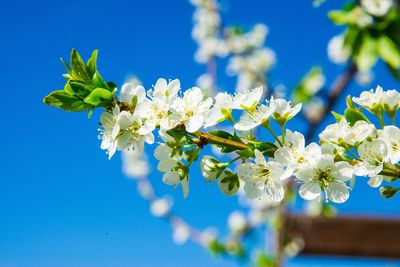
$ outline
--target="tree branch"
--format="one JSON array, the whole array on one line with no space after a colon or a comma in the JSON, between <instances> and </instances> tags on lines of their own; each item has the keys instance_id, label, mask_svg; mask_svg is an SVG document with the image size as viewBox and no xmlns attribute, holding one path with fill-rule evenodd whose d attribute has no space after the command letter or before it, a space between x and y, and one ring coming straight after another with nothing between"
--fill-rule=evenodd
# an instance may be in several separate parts
<instances>
[{"instance_id":1,"label":"tree branch","mask_svg":"<svg viewBox=\"0 0 400 267\"><path fill-rule=\"evenodd\" d=\"M217 136L205 132L199 131L196 132L192 134L196 136L203 142L213 144L223 145L238 149L239 150L243 150L248 148L249 147L247 144L231 140Z\"/></svg>"},{"instance_id":2,"label":"tree branch","mask_svg":"<svg viewBox=\"0 0 400 267\"><path fill-rule=\"evenodd\" d=\"M324 111L319 120L311 122L309 129L306 135L306 142L310 142L313 137L315 132L323 121L327 118L339 98L344 90L349 84L352 79L357 72L357 68L356 64L352 62L344 73L337 77L331 88L329 92L327 105Z\"/></svg>"}]
</instances>

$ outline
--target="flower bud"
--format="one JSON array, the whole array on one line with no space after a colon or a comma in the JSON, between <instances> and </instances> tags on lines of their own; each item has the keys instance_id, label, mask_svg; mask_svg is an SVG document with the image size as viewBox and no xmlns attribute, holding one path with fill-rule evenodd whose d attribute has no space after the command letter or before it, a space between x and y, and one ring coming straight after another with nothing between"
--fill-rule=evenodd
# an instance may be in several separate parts
<instances>
[{"instance_id":1,"label":"flower bud","mask_svg":"<svg viewBox=\"0 0 400 267\"><path fill-rule=\"evenodd\" d=\"M210 182L213 181L219 177L223 171L226 165L222 164L217 160L214 158L210 156L204 156L201 161L200 164L202 174L206 179L206 180Z\"/></svg>"}]
</instances>

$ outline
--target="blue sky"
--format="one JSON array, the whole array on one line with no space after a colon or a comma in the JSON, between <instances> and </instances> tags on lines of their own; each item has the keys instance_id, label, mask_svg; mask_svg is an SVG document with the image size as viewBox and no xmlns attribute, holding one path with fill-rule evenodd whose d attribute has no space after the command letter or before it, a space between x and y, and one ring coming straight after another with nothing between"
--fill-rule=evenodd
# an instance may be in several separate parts
<instances>
[{"instance_id":1,"label":"blue sky","mask_svg":"<svg viewBox=\"0 0 400 267\"><path fill-rule=\"evenodd\" d=\"M99 146L97 127L98 111L90 121L85 114L66 113L43 105L42 98L52 90L62 88L64 69L58 58L68 56L74 46L86 59L92 49L99 48L99 68L104 78L120 84L130 75L136 73L148 88L160 77L180 79L184 88L193 87L196 77L204 71L204 67L195 63L192 57L196 47L190 36L193 7L186 1L111 1L35 1L5 0L0 2L0 29L2 37L0 43L0 82L3 91L1 134L2 139L0 173L0 266L188 266L237 266L234 262L211 257L207 252L191 244L179 247L172 244L170 226L149 215L147 204L137 196L134 182L122 176L119 155L109 161ZM344 68L329 63L326 53L326 44L330 37L343 30L332 25L326 17L326 12L332 7L339 7L343 1L329 1L317 10L313 8L310 1L232 1L222 1L225 10L224 19L228 24L233 23L249 26L257 22L266 23L271 31L266 43L276 52L278 61L271 74L272 83L284 83L290 89L314 63L324 67L328 83ZM215 186L206 185L199 176L191 180L191 195L184 201L180 192L162 184L159 174L154 170L150 176L159 193L173 195L176 200L176 209L192 223L201 228L212 225L224 228L226 215L237 205L235 199L223 197ZM359 180L350 200L339 208L343 213L374 214L393 216L400 213L399 199L382 200L376 192ZM380 83L385 88L398 88L398 82L392 79L381 64L375 68L375 84ZM346 93L358 94L364 88L353 83ZM297 261L298 266L304 266L313 262L318 266L322 259ZM233 87L233 79L221 79L221 85L226 88Z\"/></svg>"}]
</instances>

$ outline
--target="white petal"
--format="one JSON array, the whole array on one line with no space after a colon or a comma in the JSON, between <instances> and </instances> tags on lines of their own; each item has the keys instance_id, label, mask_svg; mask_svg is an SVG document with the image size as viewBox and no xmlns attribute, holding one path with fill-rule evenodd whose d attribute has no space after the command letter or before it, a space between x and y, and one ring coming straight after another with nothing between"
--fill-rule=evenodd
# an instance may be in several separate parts
<instances>
[{"instance_id":1,"label":"white petal","mask_svg":"<svg viewBox=\"0 0 400 267\"><path fill-rule=\"evenodd\" d=\"M196 115L189 119L189 120L186 124L185 122L186 130L190 133L191 133L195 132L201 128L204 122L204 118L203 115Z\"/></svg>"},{"instance_id":2,"label":"white petal","mask_svg":"<svg viewBox=\"0 0 400 267\"><path fill-rule=\"evenodd\" d=\"M375 176L370 178L368 182L367 182L371 187L376 188L380 186L382 184L383 178L381 175L377 175Z\"/></svg>"},{"instance_id":3,"label":"white petal","mask_svg":"<svg viewBox=\"0 0 400 267\"><path fill-rule=\"evenodd\" d=\"M308 182L306 182L300 186L299 193L301 197L307 200L312 200L320 196L321 191L320 184L312 181Z\"/></svg>"},{"instance_id":4,"label":"white petal","mask_svg":"<svg viewBox=\"0 0 400 267\"><path fill-rule=\"evenodd\" d=\"M255 156L255 161L257 165L260 165L264 166L266 165L266 161L264 155L257 149L254 150Z\"/></svg>"},{"instance_id":5,"label":"white petal","mask_svg":"<svg viewBox=\"0 0 400 267\"><path fill-rule=\"evenodd\" d=\"M180 176L179 172L175 171L173 172L168 172L163 175L163 182L166 184L170 185L174 185L178 184L180 180Z\"/></svg>"},{"instance_id":6,"label":"white petal","mask_svg":"<svg viewBox=\"0 0 400 267\"><path fill-rule=\"evenodd\" d=\"M117 121L120 126L122 130L124 130L128 128L132 125L133 119L132 114L130 112L126 111L122 111L119 115Z\"/></svg>"},{"instance_id":7,"label":"white petal","mask_svg":"<svg viewBox=\"0 0 400 267\"><path fill-rule=\"evenodd\" d=\"M342 182L337 181L329 183L326 190L328 195L328 199L333 202L339 203L343 203L344 202L348 199L349 195L349 192L348 187Z\"/></svg>"},{"instance_id":8,"label":"white petal","mask_svg":"<svg viewBox=\"0 0 400 267\"><path fill-rule=\"evenodd\" d=\"M242 131L248 131L260 125L261 123L261 121L254 121L247 113L243 115L242 115L239 121L234 126L235 129Z\"/></svg>"},{"instance_id":9,"label":"white petal","mask_svg":"<svg viewBox=\"0 0 400 267\"><path fill-rule=\"evenodd\" d=\"M163 159L165 160L160 160L157 166L157 169L161 172L170 172L172 168L173 168L177 166L177 162L175 160L169 159Z\"/></svg>"},{"instance_id":10,"label":"white petal","mask_svg":"<svg viewBox=\"0 0 400 267\"><path fill-rule=\"evenodd\" d=\"M100 122L103 127L108 128L112 128L114 125L113 115L110 113L106 111L104 112L103 112L100 118Z\"/></svg>"},{"instance_id":11,"label":"white petal","mask_svg":"<svg viewBox=\"0 0 400 267\"><path fill-rule=\"evenodd\" d=\"M274 203L276 203L281 202L284 196L284 189L283 185L279 182L274 180L269 180L266 184L264 190L266 191L267 197Z\"/></svg>"}]
</instances>

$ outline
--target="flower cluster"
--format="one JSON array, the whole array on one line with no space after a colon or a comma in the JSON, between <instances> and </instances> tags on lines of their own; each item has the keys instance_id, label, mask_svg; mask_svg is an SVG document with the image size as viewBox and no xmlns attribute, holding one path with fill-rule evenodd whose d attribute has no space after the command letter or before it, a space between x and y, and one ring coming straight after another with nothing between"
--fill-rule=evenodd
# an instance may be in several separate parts
<instances>
[{"instance_id":1,"label":"flower cluster","mask_svg":"<svg viewBox=\"0 0 400 267\"><path fill-rule=\"evenodd\" d=\"M285 189L290 181L294 179L301 184L299 194L308 201L324 195L326 199L340 204L349 198L349 182L353 180L355 175L370 177L369 184L375 187L379 186L383 180L392 181L398 178L400 154L400 130L394 125L385 125L384 113L394 122L396 113L400 106L400 93L395 90L384 91L379 85L375 91L364 92L358 97L348 98L348 107L343 116L336 114L338 122L327 126L319 135L321 143L306 144L304 136L298 132L286 129L287 122L295 117L301 110L301 104L292 105L290 101L272 98L262 103L263 87L258 87L252 90L235 94L219 93L213 98L205 97L201 89L194 87L182 92L179 80L168 81L160 78L152 89L146 90L140 85L126 84L122 87L120 101L114 108L103 113L100 120L102 127L101 132L102 148L106 149L110 158L116 150L129 151L135 149L142 152L144 143L152 144L156 141L154 133L157 129L161 141L153 154L158 161L158 170L163 173L163 182L173 186L181 185L185 196L188 194L189 168L197 160L204 145L211 144L220 148L222 153L236 153L237 157L228 162L221 162L212 156L204 155L200 162L200 168L205 179L210 182L217 181L221 191L228 195L235 194L242 185L249 198L265 198L272 203L278 203L284 199ZM220 124L223 120L233 123L234 133L219 131L204 132L203 129ZM274 139L274 143L257 140L252 131L260 128L266 129ZM363 113L364 108L380 120L380 130L375 127ZM236 172L227 167L238 160L242 161ZM273 129L272 120L281 128L281 136L277 135ZM235 110L240 111L241 115L238 121L234 120ZM362 107L357 108L354 103Z\"/></svg>"},{"instance_id":2,"label":"flower cluster","mask_svg":"<svg viewBox=\"0 0 400 267\"><path fill-rule=\"evenodd\" d=\"M233 27L225 29L227 45L233 56L229 59L227 70L228 74L237 76L236 92L244 91L257 86L265 85L266 81L266 77L265 73L275 64L276 58L275 53L270 48L264 47L266 37L268 33L268 29L266 25L262 24L256 24L252 29L247 32L242 32L242 30Z\"/></svg>"},{"instance_id":3,"label":"flower cluster","mask_svg":"<svg viewBox=\"0 0 400 267\"><path fill-rule=\"evenodd\" d=\"M192 4L197 8L193 16L194 24L195 24L192 31L192 36L194 40L198 43L199 47L195 55L195 59L200 63L205 63L209 61L212 57L217 56L222 57L227 55L229 51L224 40L220 35L221 29L221 19L219 13L219 7L217 2L213 0L191 0Z\"/></svg>"}]
</instances>

